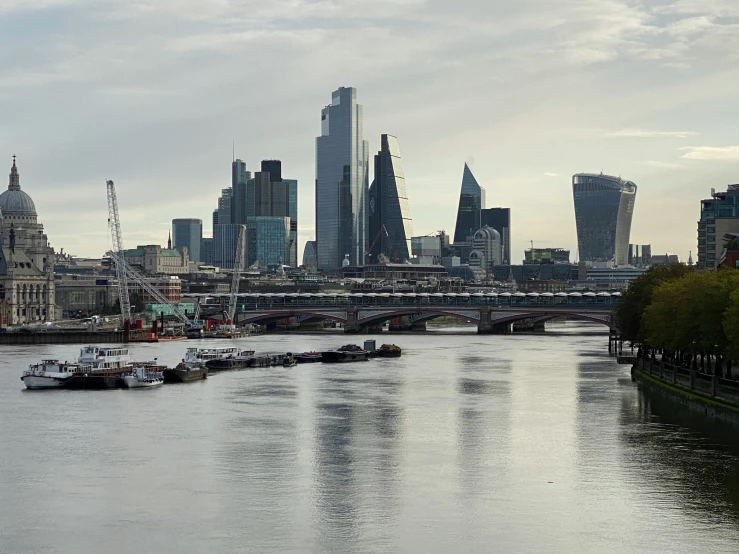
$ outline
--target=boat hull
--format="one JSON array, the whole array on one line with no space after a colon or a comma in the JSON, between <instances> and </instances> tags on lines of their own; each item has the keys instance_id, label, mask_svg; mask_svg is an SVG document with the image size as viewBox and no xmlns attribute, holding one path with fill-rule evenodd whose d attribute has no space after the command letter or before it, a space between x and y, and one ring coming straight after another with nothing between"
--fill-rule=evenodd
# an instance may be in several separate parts
<instances>
[{"instance_id":1,"label":"boat hull","mask_svg":"<svg viewBox=\"0 0 739 554\"><path fill-rule=\"evenodd\" d=\"M325 363L340 363L364 361L369 361L369 352L363 351L350 351L346 352L342 351L328 351L321 354L321 361Z\"/></svg>"},{"instance_id":2,"label":"boat hull","mask_svg":"<svg viewBox=\"0 0 739 554\"><path fill-rule=\"evenodd\" d=\"M208 369L205 367L196 367L198 368L186 369L181 369L177 368L167 369L163 370L164 383L180 383L196 381L206 379L208 376Z\"/></svg>"},{"instance_id":3,"label":"boat hull","mask_svg":"<svg viewBox=\"0 0 739 554\"><path fill-rule=\"evenodd\" d=\"M134 376L126 376L122 378L124 387L129 389L148 388L152 388L161 386L165 383L162 379L152 380L141 380Z\"/></svg>"},{"instance_id":4,"label":"boat hull","mask_svg":"<svg viewBox=\"0 0 739 554\"><path fill-rule=\"evenodd\" d=\"M223 359L217 359L208 361L206 364L207 369L211 372L223 371L228 370L249 368L250 358L225 358Z\"/></svg>"},{"instance_id":5,"label":"boat hull","mask_svg":"<svg viewBox=\"0 0 739 554\"><path fill-rule=\"evenodd\" d=\"M316 363L322 361L322 354L313 355L309 355L299 354L294 357L298 363Z\"/></svg>"},{"instance_id":6,"label":"boat hull","mask_svg":"<svg viewBox=\"0 0 739 554\"><path fill-rule=\"evenodd\" d=\"M71 389L88 390L93 389L95 390L120 388L123 384L121 374L104 374L100 375L90 374L75 374L67 383L66 387Z\"/></svg>"},{"instance_id":7,"label":"boat hull","mask_svg":"<svg viewBox=\"0 0 739 554\"><path fill-rule=\"evenodd\" d=\"M57 378L33 375L21 377L21 379L28 390L36 390L57 389L65 387L70 378Z\"/></svg>"}]
</instances>

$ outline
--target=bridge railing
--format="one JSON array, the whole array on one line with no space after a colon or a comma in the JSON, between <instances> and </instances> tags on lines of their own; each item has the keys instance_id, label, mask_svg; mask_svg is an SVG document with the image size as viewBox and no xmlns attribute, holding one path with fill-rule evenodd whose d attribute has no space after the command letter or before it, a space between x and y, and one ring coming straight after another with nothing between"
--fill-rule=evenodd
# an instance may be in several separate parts
<instances>
[{"instance_id":1,"label":"bridge railing","mask_svg":"<svg viewBox=\"0 0 739 554\"><path fill-rule=\"evenodd\" d=\"M413 293L369 293L319 294L299 293L281 294L259 293L244 293L238 295L238 305L243 309L279 309L339 307L415 307L438 306L473 307L477 306L492 307L514 307L518 306L535 307L556 307L611 308L617 305L621 294L597 293L560 293L556 294L548 293L541 294L533 293L490 293L486 294L450 293L417 294ZM217 298L218 294L209 296Z\"/></svg>"}]
</instances>

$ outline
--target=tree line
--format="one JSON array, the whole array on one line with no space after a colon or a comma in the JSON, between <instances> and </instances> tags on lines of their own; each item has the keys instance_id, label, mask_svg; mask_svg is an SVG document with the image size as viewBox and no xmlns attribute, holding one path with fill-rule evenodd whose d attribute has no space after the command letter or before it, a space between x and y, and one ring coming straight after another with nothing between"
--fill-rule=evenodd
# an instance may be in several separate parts
<instances>
[{"instance_id":1,"label":"tree line","mask_svg":"<svg viewBox=\"0 0 739 554\"><path fill-rule=\"evenodd\" d=\"M619 330L623 339L639 345L641 351L660 351L665 359L674 363L721 376L731 376L731 361L739 358L739 270L721 269L715 272L697 272L691 267L680 264L653 267L633 281L623 296L618 307L616 317Z\"/></svg>"}]
</instances>

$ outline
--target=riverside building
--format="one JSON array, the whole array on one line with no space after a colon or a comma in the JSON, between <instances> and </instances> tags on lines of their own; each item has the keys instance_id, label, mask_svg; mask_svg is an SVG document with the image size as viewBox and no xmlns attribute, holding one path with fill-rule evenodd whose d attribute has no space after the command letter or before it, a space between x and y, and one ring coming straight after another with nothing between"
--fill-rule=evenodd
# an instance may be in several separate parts
<instances>
[{"instance_id":1,"label":"riverside building","mask_svg":"<svg viewBox=\"0 0 739 554\"><path fill-rule=\"evenodd\" d=\"M728 185L726 192L717 192L712 188L710 198L701 201L701 214L698 223L698 260L696 265L697 269L715 270L719 264L723 245L723 238L726 234L739 232L739 184Z\"/></svg>"},{"instance_id":2,"label":"riverside building","mask_svg":"<svg viewBox=\"0 0 739 554\"><path fill-rule=\"evenodd\" d=\"M54 252L50 246L42 224L38 220L35 204L29 195L21 189L19 173L14 155L9 178L8 189L0 195L0 326L50 320L56 317L55 305Z\"/></svg>"}]
</instances>

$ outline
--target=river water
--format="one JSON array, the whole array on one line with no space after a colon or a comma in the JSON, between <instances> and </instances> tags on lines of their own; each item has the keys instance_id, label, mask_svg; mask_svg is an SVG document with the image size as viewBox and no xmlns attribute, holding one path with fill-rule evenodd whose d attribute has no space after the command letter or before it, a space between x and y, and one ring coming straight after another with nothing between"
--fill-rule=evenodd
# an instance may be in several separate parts
<instances>
[{"instance_id":1,"label":"river water","mask_svg":"<svg viewBox=\"0 0 739 554\"><path fill-rule=\"evenodd\" d=\"M19 375L29 363L48 357L73 360L80 346L1 347L0 354L0 553L455 552L739 552L739 449L729 429L670 415L674 409L642 394L630 380L628 370L607 357L607 338L595 327L566 322L549 326L547 335L477 336L472 328L437 328L426 333L386 336L404 349L403 358L342 365L312 364L221 373L201 382L138 391L24 391ZM264 352L324 349L365 338L325 334L252 336L237 343ZM177 364L188 342L134 346L134 358Z\"/></svg>"}]
</instances>

